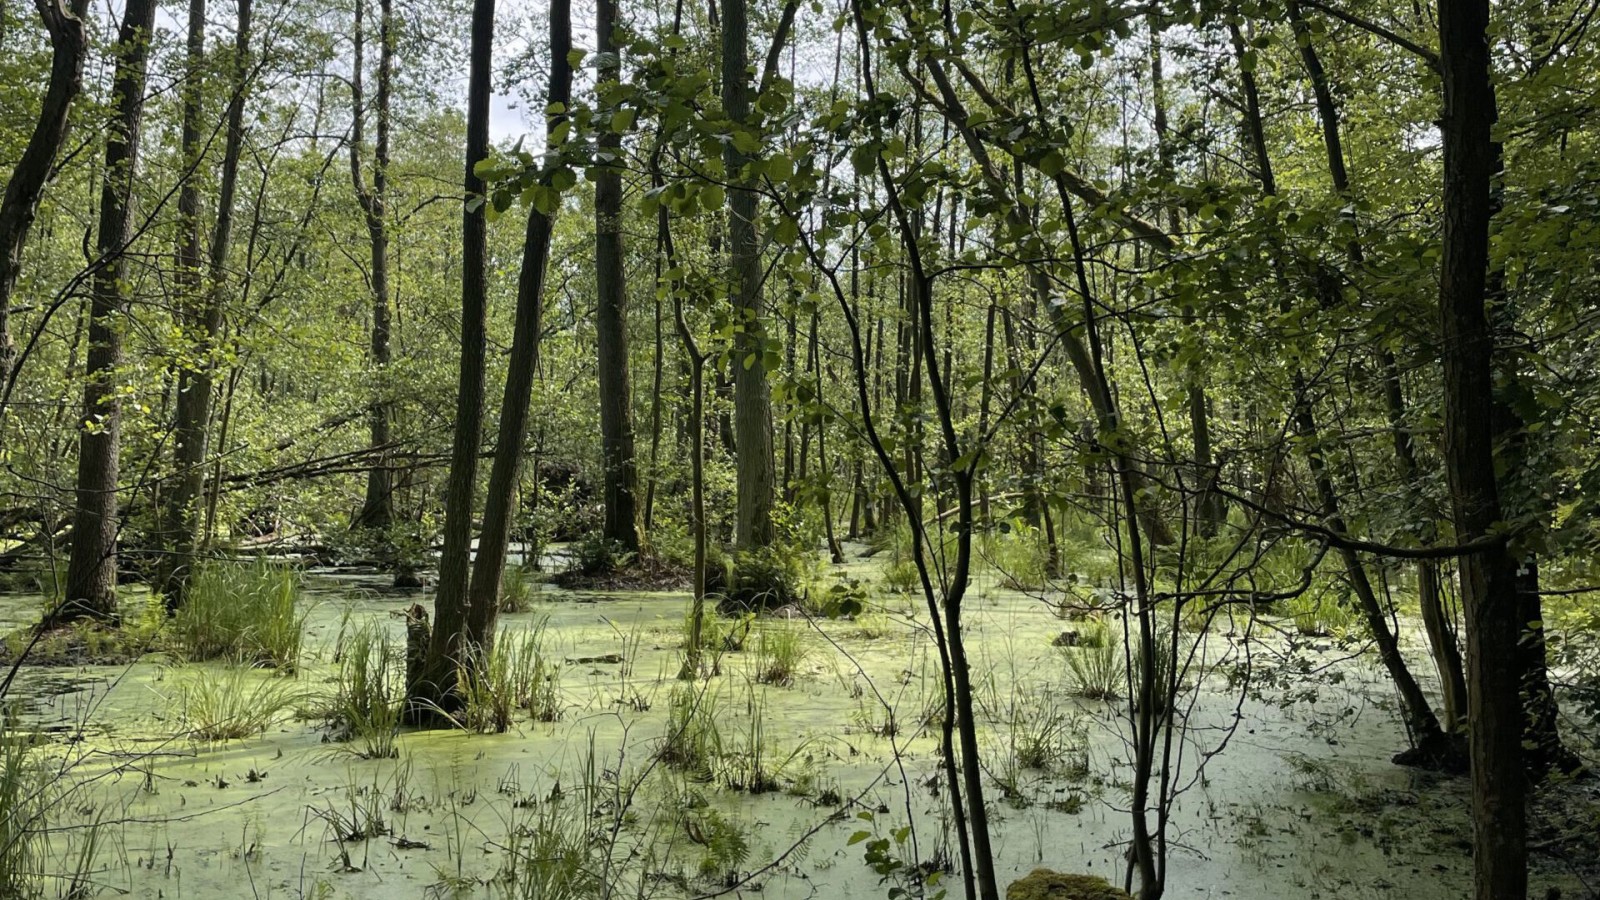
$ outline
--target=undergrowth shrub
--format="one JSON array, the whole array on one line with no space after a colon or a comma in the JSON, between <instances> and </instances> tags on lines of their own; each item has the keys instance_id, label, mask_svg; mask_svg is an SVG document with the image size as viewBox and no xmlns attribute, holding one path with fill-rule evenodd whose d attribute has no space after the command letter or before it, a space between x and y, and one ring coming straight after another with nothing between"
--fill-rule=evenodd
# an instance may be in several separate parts
<instances>
[{"instance_id":1,"label":"undergrowth shrub","mask_svg":"<svg viewBox=\"0 0 1600 900\"><path fill-rule=\"evenodd\" d=\"M1299 635L1310 637L1342 636L1354 626L1356 617L1349 607L1332 597L1321 594L1314 595L1309 591L1291 598L1283 606L1283 610L1290 618Z\"/></svg>"},{"instance_id":2,"label":"undergrowth shrub","mask_svg":"<svg viewBox=\"0 0 1600 900\"><path fill-rule=\"evenodd\" d=\"M32 754L34 741L31 735L17 734L7 723L10 715L0 716L0 813L0 897L32 897L40 895L45 867L45 840L48 833L48 773Z\"/></svg>"},{"instance_id":3,"label":"undergrowth shrub","mask_svg":"<svg viewBox=\"0 0 1600 900\"><path fill-rule=\"evenodd\" d=\"M1002 531L987 534L982 541L981 555L996 572L1003 586L1017 591L1039 591L1049 586L1052 576L1048 550L1043 532L1037 528L1022 522L1014 522Z\"/></svg>"},{"instance_id":4,"label":"undergrowth shrub","mask_svg":"<svg viewBox=\"0 0 1600 900\"><path fill-rule=\"evenodd\" d=\"M633 561L634 554L623 549L622 545L598 533L587 534L572 546L572 570L584 575L598 575L610 573L626 567Z\"/></svg>"},{"instance_id":5,"label":"undergrowth shrub","mask_svg":"<svg viewBox=\"0 0 1600 900\"><path fill-rule=\"evenodd\" d=\"M667 731L655 756L667 766L696 781L709 782L714 778L717 764L723 753L723 740L718 724L718 696L712 689L698 690L690 685L675 687L669 698Z\"/></svg>"},{"instance_id":6,"label":"undergrowth shrub","mask_svg":"<svg viewBox=\"0 0 1600 900\"><path fill-rule=\"evenodd\" d=\"M775 544L770 546L742 552L735 555L719 608L724 614L757 610L767 610L798 603L802 597L802 590L815 559L811 551L798 546Z\"/></svg>"},{"instance_id":7,"label":"undergrowth shrub","mask_svg":"<svg viewBox=\"0 0 1600 900\"><path fill-rule=\"evenodd\" d=\"M53 885L54 896L73 900L94 896L100 892L98 860L105 835L103 814L81 792L86 782L67 777L72 773L48 765L38 753L39 741L35 735L15 729L10 709L0 709L0 898L30 898L47 896L47 885Z\"/></svg>"},{"instance_id":8,"label":"undergrowth shrub","mask_svg":"<svg viewBox=\"0 0 1600 900\"><path fill-rule=\"evenodd\" d=\"M536 595L535 574L537 570L529 563L511 563L504 566L498 604L500 613L520 613L529 611L535 603Z\"/></svg>"},{"instance_id":9,"label":"undergrowth shrub","mask_svg":"<svg viewBox=\"0 0 1600 900\"><path fill-rule=\"evenodd\" d=\"M458 668L458 689L463 700L462 711L449 717L459 728L482 733L502 733L509 729L519 711L526 711L537 721L554 721L560 718L564 705L561 698L559 665L546 658L543 649L546 618L540 620L531 628L518 631L503 628L490 648L474 650Z\"/></svg>"}]
</instances>

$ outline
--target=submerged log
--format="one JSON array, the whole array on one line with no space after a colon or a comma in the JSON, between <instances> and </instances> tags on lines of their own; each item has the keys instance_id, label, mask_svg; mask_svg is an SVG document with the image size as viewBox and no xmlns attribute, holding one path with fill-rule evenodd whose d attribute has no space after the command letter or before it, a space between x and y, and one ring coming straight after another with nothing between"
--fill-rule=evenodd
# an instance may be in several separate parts
<instances>
[{"instance_id":1,"label":"submerged log","mask_svg":"<svg viewBox=\"0 0 1600 900\"><path fill-rule=\"evenodd\" d=\"M1105 879L1095 876L1061 873L1045 868L1037 868L1028 875L1009 885L1006 892L1006 900L1131 900L1130 894L1109 884Z\"/></svg>"},{"instance_id":2,"label":"submerged log","mask_svg":"<svg viewBox=\"0 0 1600 900\"><path fill-rule=\"evenodd\" d=\"M1066 874L1040 867L1005 888L1005 900L1132 900L1129 894L1119 887L1113 887L1103 878L1089 874Z\"/></svg>"}]
</instances>

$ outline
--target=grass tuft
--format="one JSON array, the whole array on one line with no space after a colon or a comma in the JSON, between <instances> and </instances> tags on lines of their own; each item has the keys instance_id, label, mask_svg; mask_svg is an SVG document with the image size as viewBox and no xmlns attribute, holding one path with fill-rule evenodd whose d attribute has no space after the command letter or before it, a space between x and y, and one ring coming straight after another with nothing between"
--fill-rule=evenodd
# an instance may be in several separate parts
<instances>
[{"instance_id":1,"label":"grass tuft","mask_svg":"<svg viewBox=\"0 0 1600 900\"><path fill-rule=\"evenodd\" d=\"M1110 700L1116 698L1118 687L1125 678L1120 643L1112 632L1109 624L1102 619L1095 618L1087 621L1079 633L1078 647L1060 647L1066 658L1068 687L1072 694L1092 700Z\"/></svg>"},{"instance_id":2,"label":"grass tuft","mask_svg":"<svg viewBox=\"0 0 1600 900\"><path fill-rule=\"evenodd\" d=\"M252 562L209 560L197 566L184 593L184 603L172 620L170 632L176 649L189 661L233 659L292 672L299 663L306 614L299 611L300 581L297 571L259 559Z\"/></svg>"},{"instance_id":3,"label":"grass tuft","mask_svg":"<svg viewBox=\"0 0 1600 900\"><path fill-rule=\"evenodd\" d=\"M231 665L219 669L197 670L187 673L178 688L182 717L190 735L199 740L215 742L248 737L261 733L276 719L304 699L303 693L291 683L242 665Z\"/></svg>"},{"instance_id":4,"label":"grass tuft","mask_svg":"<svg viewBox=\"0 0 1600 900\"><path fill-rule=\"evenodd\" d=\"M801 666L810 653L800 629L789 623L769 623L759 628L754 656L755 680L760 683L778 686L792 686Z\"/></svg>"},{"instance_id":5,"label":"grass tuft","mask_svg":"<svg viewBox=\"0 0 1600 900\"><path fill-rule=\"evenodd\" d=\"M394 758L399 755L396 742L404 699L402 678L397 668L403 664L402 653L379 623L368 621L352 632L341 636L336 653L338 663L337 688L329 718L344 739L359 743L358 755L364 758Z\"/></svg>"}]
</instances>

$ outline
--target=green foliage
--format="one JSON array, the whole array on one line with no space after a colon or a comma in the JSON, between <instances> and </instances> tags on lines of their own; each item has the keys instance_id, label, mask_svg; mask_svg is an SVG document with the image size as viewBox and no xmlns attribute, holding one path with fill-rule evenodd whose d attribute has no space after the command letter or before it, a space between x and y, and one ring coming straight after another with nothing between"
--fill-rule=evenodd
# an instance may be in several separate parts
<instances>
[{"instance_id":1,"label":"green foliage","mask_svg":"<svg viewBox=\"0 0 1600 900\"><path fill-rule=\"evenodd\" d=\"M1049 772L1064 769L1068 754L1083 744L1083 734L1076 722L1041 695L1031 695L1026 701L1018 705L1017 713L1010 723L1010 736L1013 752L1018 764L1025 768Z\"/></svg>"},{"instance_id":2,"label":"green foliage","mask_svg":"<svg viewBox=\"0 0 1600 900\"><path fill-rule=\"evenodd\" d=\"M857 830L847 839L847 846L863 845L863 859L867 866L879 876L880 883L890 885L887 896L893 900L943 900L946 894L943 884L948 868L947 860L937 856L928 860L919 860L906 856L914 845L911 841L912 825L906 825L890 829L887 835L879 835L875 812L861 810L855 817L870 826L871 830Z\"/></svg>"},{"instance_id":3,"label":"green foliage","mask_svg":"<svg viewBox=\"0 0 1600 900\"><path fill-rule=\"evenodd\" d=\"M811 551L793 545L776 544L739 553L734 558L731 576L722 604L723 610L766 610L799 603L802 597L802 586L806 583L815 560Z\"/></svg>"},{"instance_id":4,"label":"green foliage","mask_svg":"<svg viewBox=\"0 0 1600 900\"><path fill-rule=\"evenodd\" d=\"M176 649L188 660L234 659L293 672L299 663L306 614L299 610L300 579L293 569L258 558L252 562L208 560L197 566L184 593L184 603L173 618L170 632Z\"/></svg>"},{"instance_id":5,"label":"green foliage","mask_svg":"<svg viewBox=\"0 0 1600 900\"><path fill-rule=\"evenodd\" d=\"M481 733L503 733L511 727L518 711L526 711L537 721L556 721L565 709L560 690L560 666L547 659L543 651L544 629L548 619L541 619L531 628L519 631L503 628L489 649L476 648L457 669L459 692L464 704L460 714L451 717L458 727Z\"/></svg>"},{"instance_id":6,"label":"green foliage","mask_svg":"<svg viewBox=\"0 0 1600 900\"><path fill-rule=\"evenodd\" d=\"M1003 531L987 533L982 542L981 555L996 572L1004 586L1019 591L1039 591L1051 585L1053 574L1050 570L1049 554L1042 530L1020 522L1013 522Z\"/></svg>"},{"instance_id":7,"label":"green foliage","mask_svg":"<svg viewBox=\"0 0 1600 900\"><path fill-rule=\"evenodd\" d=\"M921 576L915 564L911 559L899 559L886 562L883 572L884 585L892 593L908 597L921 591Z\"/></svg>"},{"instance_id":8,"label":"green foliage","mask_svg":"<svg viewBox=\"0 0 1600 900\"><path fill-rule=\"evenodd\" d=\"M870 594L862 581L843 572L835 574L834 582L821 590L816 584L806 592L806 614L813 616L833 619L859 616L866 607Z\"/></svg>"},{"instance_id":9,"label":"green foliage","mask_svg":"<svg viewBox=\"0 0 1600 900\"><path fill-rule=\"evenodd\" d=\"M756 794L779 790L788 776L788 772L802 757L807 745L803 743L786 754L777 752L766 730L766 693L752 684L747 695L745 727L723 748L716 778L730 788Z\"/></svg>"},{"instance_id":10,"label":"green foliage","mask_svg":"<svg viewBox=\"0 0 1600 900\"><path fill-rule=\"evenodd\" d=\"M1284 611L1290 618L1297 632L1302 636L1315 637L1337 636L1345 634L1356 623L1356 616L1346 605L1323 593L1314 594L1308 591L1291 598L1284 603Z\"/></svg>"},{"instance_id":11,"label":"green foliage","mask_svg":"<svg viewBox=\"0 0 1600 900\"><path fill-rule=\"evenodd\" d=\"M572 546L572 569L583 575L601 575L617 571L629 565L633 560L633 554L622 549L621 545L604 537L598 533L591 533Z\"/></svg>"},{"instance_id":12,"label":"green foliage","mask_svg":"<svg viewBox=\"0 0 1600 900\"><path fill-rule=\"evenodd\" d=\"M520 804L522 814L513 822L500 877L505 886L505 896L525 900L590 900L604 895L602 856L605 845L589 820L590 808L584 804L585 795L581 791L578 796L568 798L558 793L539 801Z\"/></svg>"},{"instance_id":13,"label":"green foliage","mask_svg":"<svg viewBox=\"0 0 1600 900\"><path fill-rule=\"evenodd\" d=\"M39 896L42 888L49 821L50 798L48 788L50 776L33 753L34 743L30 735L17 733L9 722L11 715L0 715L0 813L0 896L21 898Z\"/></svg>"}]
</instances>

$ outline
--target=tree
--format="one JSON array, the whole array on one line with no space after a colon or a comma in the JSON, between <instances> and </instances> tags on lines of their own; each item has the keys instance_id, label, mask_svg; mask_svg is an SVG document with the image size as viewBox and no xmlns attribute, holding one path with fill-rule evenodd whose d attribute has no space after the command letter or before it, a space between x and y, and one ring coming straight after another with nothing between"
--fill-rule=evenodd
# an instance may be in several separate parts
<instances>
[{"instance_id":1,"label":"tree","mask_svg":"<svg viewBox=\"0 0 1600 900\"><path fill-rule=\"evenodd\" d=\"M350 173L368 232L370 252L371 319L369 361L378 382L369 415L370 448L375 462L368 471L363 504L353 523L381 535L394 521L394 480L392 470L392 405L386 398L383 380L391 360L391 301L389 257L388 188L394 43L392 0L379 0L379 51L375 105L376 130L370 187L361 171L366 113L363 92L364 0L357 0L354 30L354 65L352 75L352 124L350 148Z\"/></svg>"},{"instance_id":2,"label":"tree","mask_svg":"<svg viewBox=\"0 0 1600 900\"><path fill-rule=\"evenodd\" d=\"M182 240L178 253L179 279L185 290L182 324L193 345L192 359L179 370L174 456L176 487L165 507L171 544L163 588L169 610L182 606L184 587L194 565L209 443L212 399L215 391L216 350L226 303L238 180L244 140L244 109L250 72L249 54L254 0L238 0L235 42L229 65L229 95L226 107L224 148L214 221L206 263L202 271L198 179L203 160L202 112L205 0L190 0L182 136L182 157L187 168L179 199Z\"/></svg>"},{"instance_id":3,"label":"tree","mask_svg":"<svg viewBox=\"0 0 1600 900\"><path fill-rule=\"evenodd\" d=\"M1523 754L1522 651L1517 638L1524 632L1515 561L1498 530L1503 519L1495 469L1493 417L1493 344L1486 307L1491 217L1491 185L1497 166L1492 131L1497 112L1490 71L1490 6L1487 0L1439 0L1438 11L1444 106L1442 125L1444 158L1442 259L1439 303L1444 395L1444 456L1458 541L1490 541L1461 560L1462 604L1466 621L1466 669L1474 831L1474 881L1477 900L1520 900L1527 895L1527 810Z\"/></svg>"},{"instance_id":4,"label":"tree","mask_svg":"<svg viewBox=\"0 0 1600 900\"><path fill-rule=\"evenodd\" d=\"M763 320L763 277L758 229L759 204L754 182L746 170L761 139L751 116L748 7L746 0L720 0L722 105L735 134L725 143L723 162L732 187L727 193L727 227L730 252L729 287L736 334L733 355L737 489L735 545L743 551L769 546L777 538L772 519L776 475L773 444L767 337Z\"/></svg>"},{"instance_id":5,"label":"tree","mask_svg":"<svg viewBox=\"0 0 1600 900\"><path fill-rule=\"evenodd\" d=\"M42 196L66 137L71 107L81 89L82 72L88 48L82 20L88 8L87 0L75 0L70 9L57 0L34 0L52 44L50 73L36 125L10 177L0 204L0 390L9 398L12 380L15 353L9 325L10 305L21 269L25 244Z\"/></svg>"},{"instance_id":6,"label":"tree","mask_svg":"<svg viewBox=\"0 0 1600 900\"><path fill-rule=\"evenodd\" d=\"M528 426L532 387L538 365L543 323L543 294L553 228L562 190L576 182L560 155L571 96L571 43L570 4L565 0L553 0L550 12L550 79L546 123L547 154L530 187L531 205L524 240L521 271L519 275L514 336L500 414L500 432L496 441L476 557L462 595L446 607L442 590L436 603L436 620L424 668L409 689L413 710L420 706L449 712L461 704L456 682L458 669L481 666L492 642ZM512 196L502 187L491 198L480 194L468 201L481 209L506 209Z\"/></svg>"},{"instance_id":7,"label":"tree","mask_svg":"<svg viewBox=\"0 0 1600 900\"><path fill-rule=\"evenodd\" d=\"M598 142L598 166L595 176L595 217L596 307L595 318L604 493L603 537L625 552L634 553L640 548L637 505L638 475L635 455L627 328L626 254L623 239L623 193L620 167L622 136L619 122L601 124ZM596 0L597 89L603 96L607 85L617 83L621 68L620 52L614 37L619 24L616 0Z\"/></svg>"},{"instance_id":8,"label":"tree","mask_svg":"<svg viewBox=\"0 0 1600 900\"><path fill-rule=\"evenodd\" d=\"M83 409L80 434L71 550L63 605L49 615L53 622L85 617L113 621L118 615L116 598L119 476L122 403L117 382L132 275L127 249L132 237L133 187L138 173L140 128L144 111L146 71L156 7L156 0L129 0L118 33L112 91L114 114L107 132L98 229L96 270L93 279Z\"/></svg>"},{"instance_id":9,"label":"tree","mask_svg":"<svg viewBox=\"0 0 1600 900\"><path fill-rule=\"evenodd\" d=\"M454 702L454 667L468 628L472 536L484 405L487 296L487 207L484 201L484 182L477 169L489 156L489 128L495 0L473 0L468 88L462 239L461 330L454 427L445 504L445 522L435 600L435 617L426 665L408 687L410 716L428 718L427 703Z\"/></svg>"}]
</instances>

